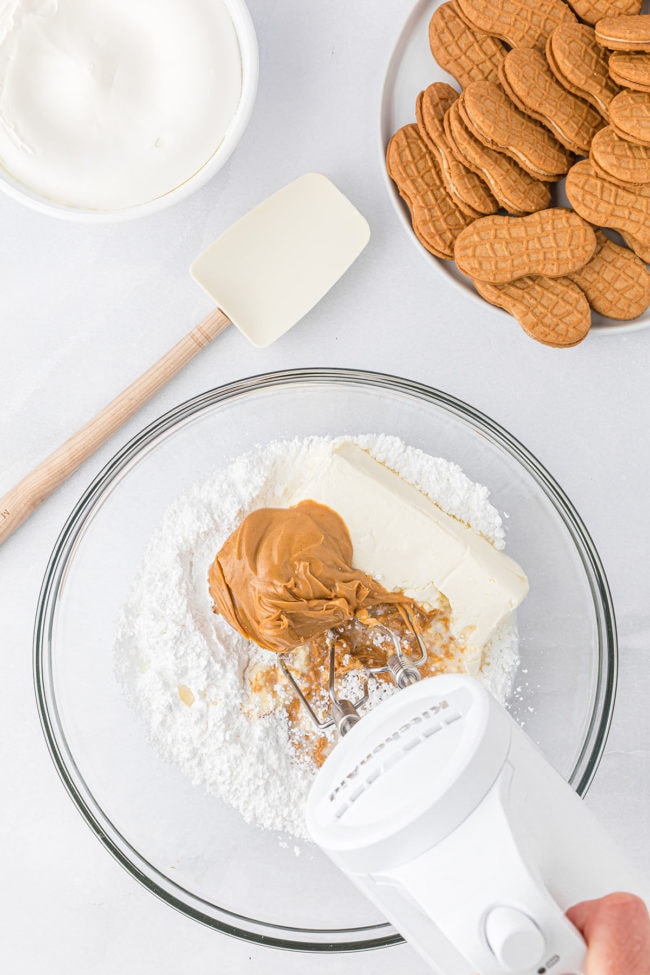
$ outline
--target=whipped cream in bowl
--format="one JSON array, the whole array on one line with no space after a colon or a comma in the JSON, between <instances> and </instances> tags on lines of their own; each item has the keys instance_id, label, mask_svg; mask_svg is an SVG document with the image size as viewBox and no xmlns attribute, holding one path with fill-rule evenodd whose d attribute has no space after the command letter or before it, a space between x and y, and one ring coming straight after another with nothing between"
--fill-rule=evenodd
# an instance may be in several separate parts
<instances>
[{"instance_id":1,"label":"whipped cream in bowl","mask_svg":"<svg viewBox=\"0 0 650 975\"><path fill-rule=\"evenodd\" d=\"M53 215L86 221L126 219L162 209L203 185L227 160L242 135L252 111L257 86L258 58L254 28L243 0L0 0L0 187L18 200Z\"/></svg>"}]
</instances>

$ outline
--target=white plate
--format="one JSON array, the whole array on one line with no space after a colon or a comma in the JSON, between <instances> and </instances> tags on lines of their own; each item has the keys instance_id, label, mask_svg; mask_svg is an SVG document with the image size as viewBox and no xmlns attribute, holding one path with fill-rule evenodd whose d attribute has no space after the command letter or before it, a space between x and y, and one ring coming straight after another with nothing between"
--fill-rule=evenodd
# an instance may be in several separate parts
<instances>
[{"instance_id":1,"label":"white plate","mask_svg":"<svg viewBox=\"0 0 650 975\"><path fill-rule=\"evenodd\" d=\"M467 278L460 273L453 262L440 260L429 253L419 242L413 232L408 210L391 179L387 175L385 165L385 150L392 134L404 125L415 121L415 101L418 93L435 81L444 81L459 89L455 79L441 69L432 57L428 41L428 25L434 11L444 0L418 0L399 34L388 64L382 94L380 120L381 158L386 186L401 223L425 260L435 273L442 272L452 285L461 289L484 308L485 303L474 290ZM615 333L620 334L642 329L650 326L650 309L632 322L616 322L594 313L592 331L599 334ZM554 204L566 205L562 181L554 190Z\"/></svg>"}]
</instances>

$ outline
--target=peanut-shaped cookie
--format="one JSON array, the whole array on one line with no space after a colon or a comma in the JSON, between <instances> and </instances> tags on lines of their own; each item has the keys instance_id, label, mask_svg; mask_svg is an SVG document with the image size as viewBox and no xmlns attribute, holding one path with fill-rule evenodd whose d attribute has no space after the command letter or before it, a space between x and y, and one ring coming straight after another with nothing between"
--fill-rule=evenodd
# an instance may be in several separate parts
<instances>
[{"instance_id":1,"label":"peanut-shaped cookie","mask_svg":"<svg viewBox=\"0 0 650 975\"><path fill-rule=\"evenodd\" d=\"M458 97L458 93L450 86L441 82L436 82L419 94L416 103L416 117L420 131L439 166L443 181L454 202L469 216L475 218L496 212L500 206L481 177L465 165L453 152L444 129L444 115Z\"/></svg>"},{"instance_id":2,"label":"peanut-shaped cookie","mask_svg":"<svg viewBox=\"0 0 650 975\"><path fill-rule=\"evenodd\" d=\"M570 276L584 293L593 309L604 316L616 320L631 320L642 314L650 304L650 273L642 260L631 251L618 245L608 238L602 230L596 230L597 248L594 255L584 268Z\"/></svg>"},{"instance_id":3,"label":"peanut-shaped cookie","mask_svg":"<svg viewBox=\"0 0 650 975\"><path fill-rule=\"evenodd\" d=\"M595 27L596 39L600 45L611 50L628 51L650 51L650 15L638 14L634 16L609 16L598 21Z\"/></svg>"},{"instance_id":4,"label":"peanut-shaped cookie","mask_svg":"<svg viewBox=\"0 0 650 975\"><path fill-rule=\"evenodd\" d=\"M410 124L400 129L390 140L387 151L386 163L388 173L395 182L410 211L414 232L424 247L436 256L446 259L452 259L455 237L472 221L454 203L445 188L438 167L416 125Z\"/></svg>"},{"instance_id":5,"label":"peanut-shaped cookie","mask_svg":"<svg viewBox=\"0 0 650 975\"><path fill-rule=\"evenodd\" d=\"M642 92L650 92L650 53L642 52L613 52L609 59L609 74L613 81L620 86Z\"/></svg>"},{"instance_id":6,"label":"peanut-shaped cookie","mask_svg":"<svg viewBox=\"0 0 650 975\"><path fill-rule=\"evenodd\" d=\"M573 161L573 156L544 126L519 110L499 85L489 82L482 81L473 83L466 88L459 99L459 110L464 121L473 134L488 146L510 156L533 177L551 181L556 180L566 173Z\"/></svg>"},{"instance_id":7,"label":"peanut-shaped cookie","mask_svg":"<svg viewBox=\"0 0 650 975\"><path fill-rule=\"evenodd\" d=\"M479 29L500 38L512 47L536 47L543 51L548 36L559 24L576 22L575 15L563 0L481 0L456 0L465 19Z\"/></svg>"},{"instance_id":8,"label":"peanut-shaped cookie","mask_svg":"<svg viewBox=\"0 0 650 975\"><path fill-rule=\"evenodd\" d=\"M607 121L610 103L621 90L609 76L607 54L597 41L594 30L585 24L562 24L549 36L546 48L546 57L551 69L561 83L571 92L591 103Z\"/></svg>"},{"instance_id":9,"label":"peanut-shaped cookie","mask_svg":"<svg viewBox=\"0 0 650 975\"><path fill-rule=\"evenodd\" d=\"M457 80L460 86L464 87L473 81L484 79L496 81L498 77L498 67L506 53L506 47L499 39L475 28L469 27L459 16L455 0L440 5L433 14L429 27L429 42L431 51L437 63Z\"/></svg>"},{"instance_id":10,"label":"peanut-shaped cookie","mask_svg":"<svg viewBox=\"0 0 650 975\"><path fill-rule=\"evenodd\" d=\"M556 348L575 346L585 338L589 331L591 323L591 311L586 297L577 285L568 278L526 277L507 284L496 285L475 280L474 285L479 294L490 303L505 310L517 319L526 334L543 344Z\"/></svg>"},{"instance_id":11,"label":"peanut-shaped cookie","mask_svg":"<svg viewBox=\"0 0 650 975\"><path fill-rule=\"evenodd\" d=\"M523 217L491 216L479 219L461 233L456 240L454 254L459 269L471 278L496 284L507 283L526 276L539 275L550 277L566 276L582 268L592 257L596 248L596 240L593 228L575 212L562 208L551 208Z\"/></svg>"},{"instance_id":12,"label":"peanut-shaped cookie","mask_svg":"<svg viewBox=\"0 0 650 975\"><path fill-rule=\"evenodd\" d=\"M569 4L582 21L593 26L602 18L612 16L632 15L640 13L644 0L568 0Z\"/></svg>"},{"instance_id":13,"label":"peanut-shaped cookie","mask_svg":"<svg viewBox=\"0 0 650 975\"><path fill-rule=\"evenodd\" d=\"M459 113L458 99L447 111L444 121L444 128L453 151L467 166L482 177L500 205L512 214L530 213L548 207L550 202L550 193L547 184L532 177L508 156L487 147L468 130Z\"/></svg>"},{"instance_id":14,"label":"peanut-shaped cookie","mask_svg":"<svg viewBox=\"0 0 650 975\"><path fill-rule=\"evenodd\" d=\"M615 182L638 185L650 183L650 147L632 143L620 138L612 128L608 126L600 131L593 139L590 151L590 159L595 168L607 176L611 176Z\"/></svg>"},{"instance_id":15,"label":"peanut-shaped cookie","mask_svg":"<svg viewBox=\"0 0 650 975\"><path fill-rule=\"evenodd\" d=\"M545 125L567 149L575 153L584 155L588 153L593 137L606 124L598 111L585 101L569 92L558 80L549 67L545 54L537 50L520 48L511 50L502 62L499 74L502 86L510 98L519 109Z\"/></svg>"},{"instance_id":16,"label":"peanut-shaped cookie","mask_svg":"<svg viewBox=\"0 0 650 975\"><path fill-rule=\"evenodd\" d=\"M634 91L624 91L611 102L610 109L610 123L615 132L622 138L641 145L650 146L650 93Z\"/></svg>"},{"instance_id":17,"label":"peanut-shaped cookie","mask_svg":"<svg viewBox=\"0 0 650 975\"><path fill-rule=\"evenodd\" d=\"M604 179L594 171L589 161L585 160L574 165L567 175L566 184L566 194L574 210L595 226L605 227L620 231L624 235L629 234L645 246L650 246L650 189L649 185L624 187Z\"/></svg>"}]
</instances>

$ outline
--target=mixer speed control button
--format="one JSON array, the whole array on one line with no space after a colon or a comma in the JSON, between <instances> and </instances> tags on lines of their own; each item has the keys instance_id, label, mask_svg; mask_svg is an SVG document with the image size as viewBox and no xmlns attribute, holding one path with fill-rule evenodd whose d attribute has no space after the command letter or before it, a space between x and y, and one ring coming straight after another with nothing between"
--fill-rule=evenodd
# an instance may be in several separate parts
<instances>
[{"instance_id":1,"label":"mixer speed control button","mask_svg":"<svg viewBox=\"0 0 650 975\"><path fill-rule=\"evenodd\" d=\"M544 936L535 922L526 914L514 908L503 906L492 908L485 920L485 934L489 947L499 964L508 972L520 972L535 968L542 962L545 952L545 943Z\"/></svg>"}]
</instances>

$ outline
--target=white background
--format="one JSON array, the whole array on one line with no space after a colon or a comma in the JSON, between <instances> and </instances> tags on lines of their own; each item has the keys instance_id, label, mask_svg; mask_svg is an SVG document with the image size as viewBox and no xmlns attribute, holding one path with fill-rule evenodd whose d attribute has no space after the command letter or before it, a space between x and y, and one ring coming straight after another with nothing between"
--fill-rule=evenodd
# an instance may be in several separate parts
<instances>
[{"instance_id":1,"label":"white background","mask_svg":"<svg viewBox=\"0 0 650 975\"><path fill-rule=\"evenodd\" d=\"M650 874L650 747L648 740L650 685L650 588L648 584L650 447L648 442L650 329L628 335L590 336L581 347L563 352L542 348L489 306L481 308L425 264L399 223L384 189L378 145L379 98L386 61L412 0L372 3L366 0L250 0L261 53L260 91L250 126L226 168L191 199L159 215L133 223L91 228L42 217L5 198L0 199L0 403L0 492L7 488L132 380L210 310L209 300L189 278L188 265L210 240L264 196L305 171L318 170L328 174L369 218L373 241L352 270L305 321L270 349L256 351L232 328L196 359L50 499L0 550L0 649L2 664L0 720L0 917L0 956L7 971L69 975L240 972L424 973L423 965L406 946L362 955L319 958L247 946L185 919L144 891L112 860L88 830L58 780L40 732L31 680L31 634L39 587L48 556L62 524L84 488L110 456L145 423L193 394L259 371L317 365L354 367L390 372L436 386L468 401L504 425L539 457L576 503L600 551L613 590L621 639L621 677L610 744L587 802L641 867Z\"/></svg>"}]
</instances>

